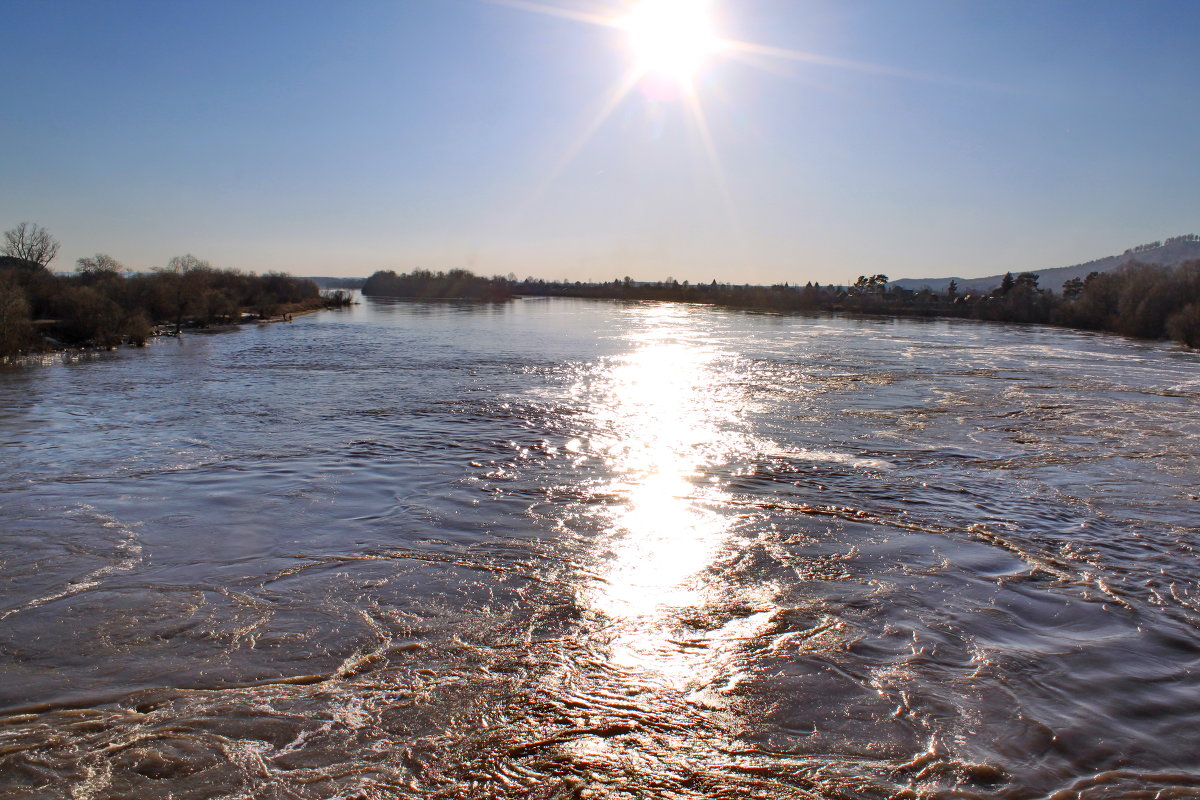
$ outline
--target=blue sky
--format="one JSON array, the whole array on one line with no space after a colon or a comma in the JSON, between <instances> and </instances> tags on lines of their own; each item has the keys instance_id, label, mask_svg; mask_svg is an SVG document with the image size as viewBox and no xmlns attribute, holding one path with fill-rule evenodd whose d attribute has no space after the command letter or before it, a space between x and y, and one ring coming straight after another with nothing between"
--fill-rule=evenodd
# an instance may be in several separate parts
<instances>
[{"instance_id":1,"label":"blue sky","mask_svg":"<svg viewBox=\"0 0 1200 800\"><path fill-rule=\"evenodd\" d=\"M743 282L847 282L866 272L902 277L971 276L1072 264L1177 233L1200 232L1200 46L1200 2L889 0L713 0L720 35L835 62L718 53L694 78L711 148L681 94L638 85L585 137L634 58L624 31L483 0L398 0L394 2L77 2L0 0L8 36L0 55L7 96L0 122L0 229L27 220L43 224L64 243L56 268L68 270L79 257L103 251L140 270L188 251L221 266L309 275L365 275L377 269L465 267L487 274L606 280L616 277ZM619 17L629 3L540 0L542 5Z\"/></svg>"}]
</instances>

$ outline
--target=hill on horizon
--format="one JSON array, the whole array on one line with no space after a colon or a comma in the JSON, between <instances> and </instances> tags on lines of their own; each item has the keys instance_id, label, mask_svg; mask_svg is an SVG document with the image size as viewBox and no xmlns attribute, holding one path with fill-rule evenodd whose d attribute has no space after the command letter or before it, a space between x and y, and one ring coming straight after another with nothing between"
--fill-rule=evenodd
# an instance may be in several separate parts
<instances>
[{"instance_id":1,"label":"hill on horizon","mask_svg":"<svg viewBox=\"0 0 1200 800\"><path fill-rule=\"evenodd\" d=\"M1024 272L1033 272L1038 275L1040 288L1061 292L1063 283L1076 278L1083 279L1092 272L1111 272L1133 261L1164 266L1176 266L1187 261L1200 258L1200 235L1187 234L1130 248L1120 255L1114 255L1075 265L1041 270L1012 270L1014 275ZM951 280L956 281L959 292L985 292L998 287L1003 279L1003 274L970 279L955 277L913 279L909 278L892 281L889 285L912 290L919 290L926 287L935 292L945 292Z\"/></svg>"}]
</instances>

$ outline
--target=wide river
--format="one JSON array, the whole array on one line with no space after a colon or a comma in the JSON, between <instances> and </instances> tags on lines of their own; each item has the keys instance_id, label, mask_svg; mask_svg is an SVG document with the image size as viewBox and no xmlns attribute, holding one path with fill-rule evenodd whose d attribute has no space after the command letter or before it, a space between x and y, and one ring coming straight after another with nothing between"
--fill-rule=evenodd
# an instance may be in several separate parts
<instances>
[{"instance_id":1,"label":"wide river","mask_svg":"<svg viewBox=\"0 0 1200 800\"><path fill-rule=\"evenodd\" d=\"M696 306L531 299L493 306L372 301L283 323L0 368L0 796L7 798L809 798L1200 798L1200 355L1167 345L1036 327L747 314Z\"/></svg>"}]
</instances>

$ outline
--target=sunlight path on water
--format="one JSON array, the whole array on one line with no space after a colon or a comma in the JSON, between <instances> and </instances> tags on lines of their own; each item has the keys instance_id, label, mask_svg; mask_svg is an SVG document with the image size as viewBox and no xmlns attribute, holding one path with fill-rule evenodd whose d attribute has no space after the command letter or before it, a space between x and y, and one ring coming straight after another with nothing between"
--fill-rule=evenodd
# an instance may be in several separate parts
<instances>
[{"instance_id":1,"label":"sunlight path on water","mask_svg":"<svg viewBox=\"0 0 1200 800\"><path fill-rule=\"evenodd\" d=\"M634 329L625 337L631 347L602 378L593 411L597 437L591 448L604 459L611 478L600 494L613 498L611 504L595 506L607 531L599 546L601 578L585 589L586 602L613 622L611 657L615 666L643 670L656 682L680 691L715 680L722 649L690 646L679 640L678 617L711 601L717 590L705 573L722 552L730 547L733 521L726 512L729 495L712 471L754 453L756 442L742 431L743 400L736 386L737 358L690 321L687 307L660 306L636 308Z\"/></svg>"}]
</instances>

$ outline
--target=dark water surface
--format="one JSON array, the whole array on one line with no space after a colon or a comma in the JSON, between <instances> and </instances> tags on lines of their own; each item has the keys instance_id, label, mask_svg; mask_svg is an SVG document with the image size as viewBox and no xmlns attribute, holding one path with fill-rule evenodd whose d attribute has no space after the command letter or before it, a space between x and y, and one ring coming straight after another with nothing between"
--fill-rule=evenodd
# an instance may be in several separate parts
<instances>
[{"instance_id":1,"label":"dark water surface","mask_svg":"<svg viewBox=\"0 0 1200 800\"><path fill-rule=\"evenodd\" d=\"M0 790L5 798L912 797L1055 798L1200 797L1200 356L1170 347L1040 328L749 315L691 306L528 300L492 307L378 302L231 333L157 342L146 350L69 357L0 370Z\"/></svg>"}]
</instances>

